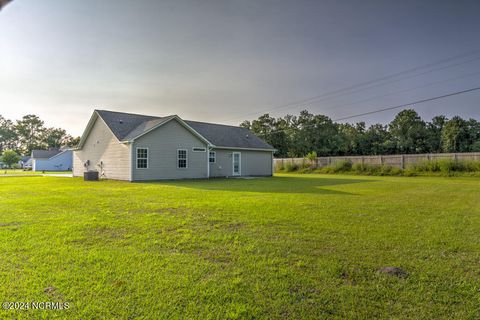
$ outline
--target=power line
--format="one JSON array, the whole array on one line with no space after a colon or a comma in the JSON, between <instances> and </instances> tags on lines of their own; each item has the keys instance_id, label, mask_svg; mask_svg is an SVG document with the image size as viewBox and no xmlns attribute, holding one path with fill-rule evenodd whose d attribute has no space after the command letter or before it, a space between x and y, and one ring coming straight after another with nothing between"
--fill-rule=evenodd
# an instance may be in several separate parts
<instances>
[{"instance_id":1,"label":"power line","mask_svg":"<svg viewBox=\"0 0 480 320\"><path fill-rule=\"evenodd\" d=\"M448 82L467 78L475 76L480 75L480 71L476 72L467 74L460 76L438 81L432 82L419 86L398 91L390 92L386 94L374 96L366 99L358 100L354 102L346 104L339 104L327 107L322 109L322 111L341 108L347 106L349 106L364 102L366 102L396 94L403 93L424 88L439 84Z\"/></svg>"},{"instance_id":2,"label":"power line","mask_svg":"<svg viewBox=\"0 0 480 320\"><path fill-rule=\"evenodd\" d=\"M353 115L339 118L331 120L334 122L346 120L354 118L392 110L423 103L442 99L453 96L480 90L480 87L476 87L470 89L459 91L454 92L438 96L407 103L405 104L389 107L387 107L371 111ZM269 134L279 132L286 131L286 129L281 129L279 130L275 130L268 133ZM316 126L316 123L311 125L307 125L302 127L303 128L309 127Z\"/></svg>"},{"instance_id":3,"label":"power line","mask_svg":"<svg viewBox=\"0 0 480 320\"><path fill-rule=\"evenodd\" d=\"M396 109L400 108L414 105L441 99L470 92L480 90L480 86L475 88L467 89L468 90L459 91L443 95L417 101L406 104L390 107L380 109L368 112L358 114L350 116L340 118L332 120L333 121L341 121L366 115L374 114L377 113Z\"/></svg>"},{"instance_id":4,"label":"power line","mask_svg":"<svg viewBox=\"0 0 480 320\"><path fill-rule=\"evenodd\" d=\"M444 59L431 63L409 69L393 74L347 87L331 91L309 98L295 101L259 111L237 116L224 121L229 121L252 115L254 115L278 109L284 109L293 106L316 101L322 99L332 98L350 94L396 82L416 77L433 72L453 67L475 61L480 59L479 57L437 68L420 73L387 82L383 81L394 78L402 75L411 73L419 70L431 68L431 67L451 61L471 56L479 52L480 50L475 50L463 54ZM371 85L379 82L385 82L375 85Z\"/></svg>"},{"instance_id":5,"label":"power line","mask_svg":"<svg viewBox=\"0 0 480 320\"><path fill-rule=\"evenodd\" d=\"M480 60L480 56L472 59L465 61L444 66L430 70L420 73L411 75L374 85L366 86L360 86L355 90L351 90L348 92L342 94L330 95L327 93L323 95L303 100L296 103L291 103L279 106L266 110L258 112L250 113L252 115L269 111L287 108L291 106L296 106L305 103L311 103L333 98L340 97L344 95L348 95L370 89L405 80L413 78L427 74L433 72L446 69L478 60ZM241 117L237 117L236 120Z\"/></svg>"}]
</instances>

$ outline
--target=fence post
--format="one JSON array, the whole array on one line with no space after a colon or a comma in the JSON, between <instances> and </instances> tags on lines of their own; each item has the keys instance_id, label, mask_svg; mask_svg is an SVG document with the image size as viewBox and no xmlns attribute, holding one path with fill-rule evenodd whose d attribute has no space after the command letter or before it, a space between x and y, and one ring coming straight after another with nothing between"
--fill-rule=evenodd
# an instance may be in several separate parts
<instances>
[{"instance_id":1,"label":"fence post","mask_svg":"<svg viewBox=\"0 0 480 320\"><path fill-rule=\"evenodd\" d=\"M401 169L405 169L405 156L403 155L401 155Z\"/></svg>"},{"instance_id":2,"label":"fence post","mask_svg":"<svg viewBox=\"0 0 480 320\"><path fill-rule=\"evenodd\" d=\"M380 155L380 163L382 166L384 161L383 156Z\"/></svg>"},{"instance_id":3,"label":"fence post","mask_svg":"<svg viewBox=\"0 0 480 320\"><path fill-rule=\"evenodd\" d=\"M361 157L361 163L363 167L364 164L364 156Z\"/></svg>"}]
</instances>

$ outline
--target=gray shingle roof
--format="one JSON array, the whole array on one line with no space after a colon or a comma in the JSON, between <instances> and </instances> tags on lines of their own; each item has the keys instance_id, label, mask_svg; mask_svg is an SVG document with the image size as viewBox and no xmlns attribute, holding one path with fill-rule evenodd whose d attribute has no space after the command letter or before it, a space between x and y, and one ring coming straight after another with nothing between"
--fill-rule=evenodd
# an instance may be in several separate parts
<instances>
[{"instance_id":1,"label":"gray shingle roof","mask_svg":"<svg viewBox=\"0 0 480 320\"><path fill-rule=\"evenodd\" d=\"M249 130L245 128L233 126L200 122L186 120L186 123L196 131L206 138L209 141L216 146L226 147L245 148L272 149L274 148L256 136Z\"/></svg>"},{"instance_id":2,"label":"gray shingle roof","mask_svg":"<svg viewBox=\"0 0 480 320\"><path fill-rule=\"evenodd\" d=\"M159 119L159 117L155 117L143 115L126 113L109 111L103 110L95 110L105 122L114 134L118 140L122 141L131 131L147 121Z\"/></svg>"},{"instance_id":3,"label":"gray shingle roof","mask_svg":"<svg viewBox=\"0 0 480 320\"><path fill-rule=\"evenodd\" d=\"M263 149L274 149L273 147L256 136L249 130L245 128L233 126L209 123L186 120L185 123L214 145L218 147L240 148ZM152 128L160 124L169 120L176 116L158 117L102 110L96 110L99 115L111 130L118 140L123 141L131 140L146 132Z\"/></svg>"},{"instance_id":4,"label":"gray shingle roof","mask_svg":"<svg viewBox=\"0 0 480 320\"><path fill-rule=\"evenodd\" d=\"M169 120L174 116L170 116L168 117L159 118L155 119L146 121L142 123L135 128L126 135L123 139L123 140L127 141L133 139L156 126Z\"/></svg>"},{"instance_id":5,"label":"gray shingle roof","mask_svg":"<svg viewBox=\"0 0 480 320\"><path fill-rule=\"evenodd\" d=\"M48 159L62 152L63 151L61 151L57 149L52 149L54 150L32 150L32 156L30 157L38 159L41 158L43 159L44 158Z\"/></svg>"}]
</instances>

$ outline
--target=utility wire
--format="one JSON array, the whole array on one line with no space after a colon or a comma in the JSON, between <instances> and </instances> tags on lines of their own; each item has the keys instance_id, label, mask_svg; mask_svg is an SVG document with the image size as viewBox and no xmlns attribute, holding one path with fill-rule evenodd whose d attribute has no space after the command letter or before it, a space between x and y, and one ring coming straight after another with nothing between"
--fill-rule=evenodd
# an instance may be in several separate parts
<instances>
[{"instance_id":1,"label":"utility wire","mask_svg":"<svg viewBox=\"0 0 480 320\"><path fill-rule=\"evenodd\" d=\"M292 102L267 109L233 117L223 121L229 121L252 115L254 115L278 109L284 109L289 107L320 100L332 98L350 94L396 82L408 79L441 70L472 62L480 59L480 57L475 57L475 58L426 71L419 74L411 75L390 81L386 82L384 81L417 71L430 68L437 65L454 60L456 60L470 56L480 52L480 50L475 50L467 53L444 59L431 63L413 68L400 72L379 78L336 90L331 91L309 98ZM383 82L383 83L372 85L379 82Z\"/></svg>"},{"instance_id":2,"label":"utility wire","mask_svg":"<svg viewBox=\"0 0 480 320\"><path fill-rule=\"evenodd\" d=\"M390 107L380 109L368 112L358 114L350 116L335 119L332 121L341 121L349 119L358 117L377 113L396 109L409 106L437 100L449 97L466 93L475 91L480 90L480 86L475 88L467 89L468 90L459 91L443 95L417 101L406 104Z\"/></svg>"},{"instance_id":3,"label":"utility wire","mask_svg":"<svg viewBox=\"0 0 480 320\"><path fill-rule=\"evenodd\" d=\"M357 104L364 102L372 101L377 99L393 95L412 91L432 86L439 84L457 80L459 80L480 75L480 71L475 72L467 74L461 76L433 82L427 83L423 85L419 86L398 91L391 92L381 95L370 97L366 99L359 100L346 104L338 104L327 107L322 109L322 111L341 108Z\"/></svg>"},{"instance_id":4,"label":"utility wire","mask_svg":"<svg viewBox=\"0 0 480 320\"><path fill-rule=\"evenodd\" d=\"M449 97L458 95L466 93L480 90L480 87L476 87L470 89L454 92L438 96L420 100L400 105L389 107L379 109L371 111L344 117L338 118L331 120L334 122L346 120L354 118L392 110L423 103L443 99ZM281 130L276 130L268 132L267 134L273 134L271 133L281 132L289 129L279 129ZM317 124L312 124L301 127L304 128L311 127Z\"/></svg>"}]
</instances>

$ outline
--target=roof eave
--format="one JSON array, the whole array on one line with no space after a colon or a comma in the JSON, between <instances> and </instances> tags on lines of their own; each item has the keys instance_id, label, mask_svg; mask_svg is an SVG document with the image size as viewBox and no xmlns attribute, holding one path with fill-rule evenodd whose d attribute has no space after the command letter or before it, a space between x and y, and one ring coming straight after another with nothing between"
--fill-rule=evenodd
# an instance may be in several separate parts
<instances>
[{"instance_id":1,"label":"roof eave","mask_svg":"<svg viewBox=\"0 0 480 320\"><path fill-rule=\"evenodd\" d=\"M81 150L93 126L97 118L101 118L97 111L98 110L94 110L85 129L77 146L74 150Z\"/></svg>"},{"instance_id":2,"label":"roof eave","mask_svg":"<svg viewBox=\"0 0 480 320\"><path fill-rule=\"evenodd\" d=\"M212 146L217 149L235 150L247 150L256 151L264 151L273 152L277 151L276 149L264 148L258 148L240 147L234 147L216 146Z\"/></svg>"},{"instance_id":3,"label":"roof eave","mask_svg":"<svg viewBox=\"0 0 480 320\"><path fill-rule=\"evenodd\" d=\"M75 151L81 150L91 130L97 119L101 119L101 120L112 134L118 141L120 141L110 127L102 117L98 111L99 110L95 109L89 121L85 130L77 147L71 149Z\"/></svg>"}]
</instances>

